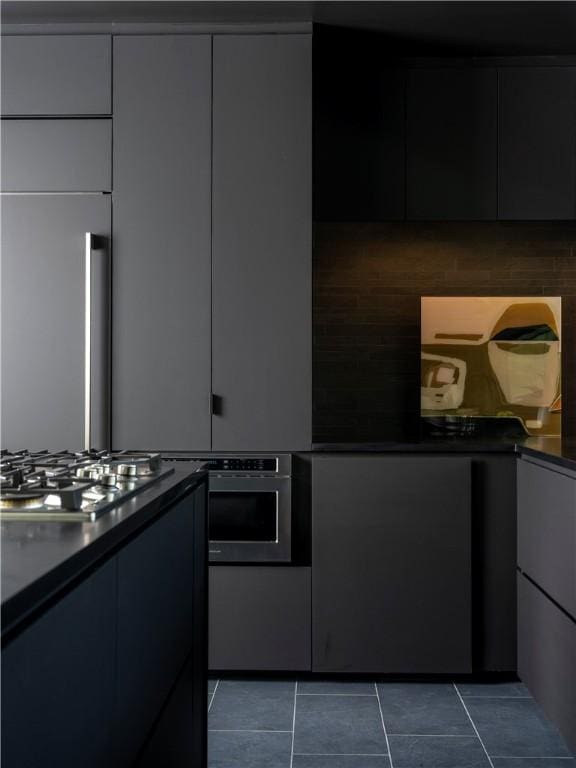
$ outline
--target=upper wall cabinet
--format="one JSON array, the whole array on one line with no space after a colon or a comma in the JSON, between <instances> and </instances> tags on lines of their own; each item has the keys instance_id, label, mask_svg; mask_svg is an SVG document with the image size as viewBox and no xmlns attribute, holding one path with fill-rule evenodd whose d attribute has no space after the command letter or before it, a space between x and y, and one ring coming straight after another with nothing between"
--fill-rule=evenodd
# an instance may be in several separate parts
<instances>
[{"instance_id":1,"label":"upper wall cabinet","mask_svg":"<svg viewBox=\"0 0 576 768\"><path fill-rule=\"evenodd\" d=\"M576 215L576 67L515 67L500 69L499 141L499 219L574 219Z\"/></svg>"},{"instance_id":2,"label":"upper wall cabinet","mask_svg":"<svg viewBox=\"0 0 576 768\"><path fill-rule=\"evenodd\" d=\"M497 71L493 69L448 68L409 69L407 84L407 218L429 220L484 220L495 219L497 215Z\"/></svg>"},{"instance_id":3,"label":"upper wall cabinet","mask_svg":"<svg viewBox=\"0 0 576 768\"><path fill-rule=\"evenodd\" d=\"M112 436L113 447L170 450L209 450L211 433L210 396L210 338L211 284L210 270L211 174L211 41L209 36L118 36L114 42L114 192L113 339Z\"/></svg>"},{"instance_id":4,"label":"upper wall cabinet","mask_svg":"<svg viewBox=\"0 0 576 768\"><path fill-rule=\"evenodd\" d=\"M212 236L213 281L212 288L212 386L219 407L212 421L212 449L217 450L307 450L311 443L311 94L311 35L246 35L214 37L213 46L213 203Z\"/></svg>"},{"instance_id":5,"label":"upper wall cabinet","mask_svg":"<svg viewBox=\"0 0 576 768\"><path fill-rule=\"evenodd\" d=\"M1 174L2 191L19 192L94 192L111 190L112 121L108 119L53 118L49 119L27 118L2 121L1 149L2 153Z\"/></svg>"},{"instance_id":6,"label":"upper wall cabinet","mask_svg":"<svg viewBox=\"0 0 576 768\"><path fill-rule=\"evenodd\" d=\"M403 219L405 215L405 70L385 64L382 60L381 46L374 45L373 36L363 32L351 34L349 30L343 34L333 30L325 31L320 26L314 36L314 219L321 221L370 221Z\"/></svg>"},{"instance_id":7,"label":"upper wall cabinet","mask_svg":"<svg viewBox=\"0 0 576 768\"><path fill-rule=\"evenodd\" d=\"M3 116L95 115L111 113L111 41L109 36L88 35L78 36L17 36L2 37L2 93L1 100Z\"/></svg>"}]
</instances>

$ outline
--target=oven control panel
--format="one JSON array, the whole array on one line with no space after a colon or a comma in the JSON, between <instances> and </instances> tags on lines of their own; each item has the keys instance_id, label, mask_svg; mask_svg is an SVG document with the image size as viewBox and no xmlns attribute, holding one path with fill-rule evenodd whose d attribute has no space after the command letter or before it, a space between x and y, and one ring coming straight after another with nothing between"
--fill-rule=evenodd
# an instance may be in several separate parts
<instances>
[{"instance_id":1,"label":"oven control panel","mask_svg":"<svg viewBox=\"0 0 576 768\"><path fill-rule=\"evenodd\" d=\"M214 458L207 461L209 468L219 471L254 472L277 472L277 462L276 458Z\"/></svg>"},{"instance_id":2,"label":"oven control panel","mask_svg":"<svg viewBox=\"0 0 576 768\"><path fill-rule=\"evenodd\" d=\"M279 469L277 457L262 457L212 456L206 457L188 456L184 457L176 456L164 456L165 460L172 461L197 461L206 464L210 472L232 472L244 474L253 473L277 473Z\"/></svg>"}]
</instances>

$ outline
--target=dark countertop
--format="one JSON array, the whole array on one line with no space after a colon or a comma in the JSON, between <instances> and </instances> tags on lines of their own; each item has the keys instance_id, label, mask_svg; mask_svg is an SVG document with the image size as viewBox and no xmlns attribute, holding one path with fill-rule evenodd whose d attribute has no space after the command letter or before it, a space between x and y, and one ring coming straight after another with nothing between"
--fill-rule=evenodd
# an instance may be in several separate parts
<instances>
[{"instance_id":1,"label":"dark countertop","mask_svg":"<svg viewBox=\"0 0 576 768\"><path fill-rule=\"evenodd\" d=\"M338 443L314 443L312 449L315 452L370 453L508 453L530 456L576 472L576 440L563 441L559 438L545 437L533 437L520 440L503 439L477 440L470 438L456 438L431 439L409 442Z\"/></svg>"},{"instance_id":2,"label":"dark countertop","mask_svg":"<svg viewBox=\"0 0 576 768\"><path fill-rule=\"evenodd\" d=\"M117 548L127 539L144 527L165 508L208 478L201 462L192 462L184 467L176 467L173 473L93 522L44 522L4 521L1 525L1 614L3 635L30 613Z\"/></svg>"}]
</instances>

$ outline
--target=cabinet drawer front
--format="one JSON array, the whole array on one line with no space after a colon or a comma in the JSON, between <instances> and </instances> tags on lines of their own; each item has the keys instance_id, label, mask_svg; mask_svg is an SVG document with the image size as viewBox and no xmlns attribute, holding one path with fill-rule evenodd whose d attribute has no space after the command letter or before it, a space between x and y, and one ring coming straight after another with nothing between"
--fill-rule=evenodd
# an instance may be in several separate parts
<instances>
[{"instance_id":1,"label":"cabinet drawer front","mask_svg":"<svg viewBox=\"0 0 576 768\"><path fill-rule=\"evenodd\" d=\"M518 563L520 568L567 611L576 618L576 479L525 461L520 461L518 471Z\"/></svg>"},{"instance_id":2,"label":"cabinet drawer front","mask_svg":"<svg viewBox=\"0 0 576 768\"><path fill-rule=\"evenodd\" d=\"M311 589L310 568L265 566L218 566L210 566L210 592L209 667L214 670L289 671L310 671L310 593Z\"/></svg>"},{"instance_id":3,"label":"cabinet drawer front","mask_svg":"<svg viewBox=\"0 0 576 768\"><path fill-rule=\"evenodd\" d=\"M77 119L73 120L4 120L2 126L2 191L53 191L57 192L96 191L107 191L111 189L111 120L100 120Z\"/></svg>"},{"instance_id":4,"label":"cabinet drawer front","mask_svg":"<svg viewBox=\"0 0 576 768\"><path fill-rule=\"evenodd\" d=\"M523 576L518 575L518 673L546 714L559 729L572 750L576 750L576 663L576 624L563 613L539 590Z\"/></svg>"},{"instance_id":5,"label":"cabinet drawer front","mask_svg":"<svg viewBox=\"0 0 576 768\"><path fill-rule=\"evenodd\" d=\"M2 41L2 115L56 115L109 114L111 110L111 42L109 36L5 36Z\"/></svg>"}]
</instances>

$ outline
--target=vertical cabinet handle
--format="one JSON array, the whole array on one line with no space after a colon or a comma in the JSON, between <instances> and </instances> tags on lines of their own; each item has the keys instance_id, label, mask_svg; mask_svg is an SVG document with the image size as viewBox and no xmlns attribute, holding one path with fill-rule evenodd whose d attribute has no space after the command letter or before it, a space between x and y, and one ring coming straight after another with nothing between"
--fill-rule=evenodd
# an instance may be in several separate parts
<instances>
[{"instance_id":1,"label":"vertical cabinet handle","mask_svg":"<svg viewBox=\"0 0 576 768\"><path fill-rule=\"evenodd\" d=\"M214 416L222 416L223 412L223 400L222 396L212 393L211 392L210 399L210 414Z\"/></svg>"},{"instance_id":2,"label":"vertical cabinet handle","mask_svg":"<svg viewBox=\"0 0 576 768\"><path fill-rule=\"evenodd\" d=\"M86 232L85 235L85 303L85 316L84 321L85 325L84 352L84 449L89 450L91 446L91 369L92 348L91 327L92 303L92 256L93 238L91 232Z\"/></svg>"}]
</instances>

